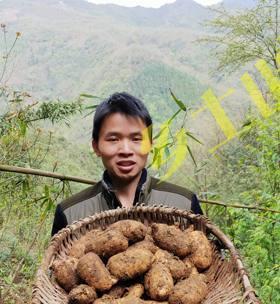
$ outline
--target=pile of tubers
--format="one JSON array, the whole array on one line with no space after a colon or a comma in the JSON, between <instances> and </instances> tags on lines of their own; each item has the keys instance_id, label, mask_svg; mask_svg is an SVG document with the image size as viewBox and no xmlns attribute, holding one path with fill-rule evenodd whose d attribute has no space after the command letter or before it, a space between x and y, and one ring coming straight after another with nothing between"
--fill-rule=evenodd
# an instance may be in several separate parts
<instances>
[{"instance_id":1,"label":"pile of tubers","mask_svg":"<svg viewBox=\"0 0 280 304\"><path fill-rule=\"evenodd\" d=\"M140 222L133 220L123 220L112 224L104 230L96 229L90 231L78 240L74 241L66 258L55 259L51 267L55 281L68 293L68 304L154 304L158 303L171 304L196 304L201 303L208 293L207 282L207 277L203 272L209 268L212 262L212 249L209 241L203 232L194 230L192 226L183 231L175 225L156 223L147 226Z\"/></svg>"}]
</instances>

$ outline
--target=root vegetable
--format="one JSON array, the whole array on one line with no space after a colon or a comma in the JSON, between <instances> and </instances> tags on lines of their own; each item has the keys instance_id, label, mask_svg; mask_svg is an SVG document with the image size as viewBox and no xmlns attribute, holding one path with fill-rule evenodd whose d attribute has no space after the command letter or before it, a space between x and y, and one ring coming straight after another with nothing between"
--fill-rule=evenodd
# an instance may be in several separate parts
<instances>
[{"instance_id":1,"label":"root vegetable","mask_svg":"<svg viewBox=\"0 0 280 304\"><path fill-rule=\"evenodd\" d=\"M94 304L108 304L112 303L115 299L119 299L120 298L125 294L127 287L120 285L114 285L107 294L105 294L100 298L95 301Z\"/></svg>"},{"instance_id":2,"label":"root vegetable","mask_svg":"<svg viewBox=\"0 0 280 304\"><path fill-rule=\"evenodd\" d=\"M160 301L145 300L146 301L142 300L141 303L142 304L168 304L168 302L166 301L162 301L158 302Z\"/></svg>"},{"instance_id":3,"label":"root vegetable","mask_svg":"<svg viewBox=\"0 0 280 304\"><path fill-rule=\"evenodd\" d=\"M154 254L156 253L156 251L160 249L158 246L156 246L152 238L152 236L148 235L146 235L145 239L142 241L136 243L128 247L128 250L136 248L140 248L149 250L150 251Z\"/></svg>"},{"instance_id":4,"label":"root vegetable","mask_svg":"<svg viewBox=\"0 0 280 304\"><path fill-rule=\"evenodd\" d=\"M123 285L116 285L112 287L113 288L109 290L108 295L114 298L114 299L121 298L125 293L127 289L127 287Z\"/></svg>"},{"instance_id":5,"label":"root vegetable","mask_svg":"<svg viewBox=\"0 0 280 304\"><path fill-rule=\"evenodd\" d=\"M186 278L190 275L190 271L186 266L182 260L181 260L176 256L165 250L159 249L155 254L154 259L155 257L155 260L162 263L168 267L174 280L183 279L181 278Z\"/></svg>"},{"instance_id":6,"label":"root vegetable","mask_svg":"<svg viewBox=\"0 0 280 304\"><path fill-rule=\"evenodd\" d=\"M129 288L128 294L124 297L120 299L116 299L113 303L114 304L134 304L140 304L142 300L140 298L143 294L144 292L144 288L142 284L136 284Z\"/></svg>"},{"instance_id":7,"label":"root vegetable","mask_svg":"<svg viewBox=\"0 0 280 304\"><path fill-rule=\"evenodd\" d=\"M140 299L140 298L144 292L144 288L143 285L139 284L135 284L135 285L131 287L127 295L124 297L120 299L118 299L111 303L103 303L106 304L158 304L156 303L168 304L168 302L164 302L150 301L149 300L147 301Z\"/></svg>"},{"instance_id":8,"label":"root vegetable","mask_svg":"<svg viewBox=\"0 0 280 304\"><path fill-rule=\"evenodd\" d=\"M101 298L96 300L94 303L95 304L135 304L140 303L140 298L143 294L144 292L144 288L142 284L135 284L129 288L129 290L126 296L120 299L117 299L115 298L111 295L105 295Z\"/></svg>"},{"instance_id":9,"label":"root vegetable","mask_svg":"<svg viewBox=\"0 0 280 304\"><path fill-rule=\"evenodd\" d=\"M79 240L74 242L70 250L69 255L70 256L80 259L78 258L82 257L85 253L85 249L86 245L84 241L85 241L85 239L81 239Z\"/></svg>"},{"instance_id":10,"label":"root vegetable","mask_svg":"<svg viewBox=\"0 0 280 304\"><path fill-rule=\"evenodd\" d=\"M184 233L178 228L174 226L169 226L165 224L152 224L152 232L153 240L154 238L156 244L161 248L169 251L180 257L184 257L188 255L191 251L191 244L190 240L186 234Z\"/></svg>"},{"instance_id":11,"label":"root vegetable","mask_svg":"<svg viewBox=\"0 0 280 304\"><path fill-rule=\"evenodd\" d=\"M183 261L188 270L188 272L191 274L189 275L194 274L198 274L198 270L197 269L192 262L191 262L189 257L185 257Z\"/></svg>"},{"instance_id":12,"label":"root vegetable","mask_svg":"<svg viewBox=\"0 0 280 304\"><path fill-rule=\"evenodd\" d=\"M128 248L128 239L119 231L108 228L104 231L101 231L98 233L87 242L85 250L86 253L92 251L98 255L100 256L109 257L116 254L117 253L124 251Z\"/></svg>"},{"instance_id":13,"label":"root vegetable","mask_svg":"<svg viewBox=\"0 0 280 304\"><path fill-rule=\"evenodd\" d=\"M103 295L100 299L99 297L98 299L94 301L94 304L114 304L115 302L115 298L107 294Z\"/></svg>"},{"instance_id":14,"label":"root vegetable","mask_svg":"<svg viewBox=\"0 0 280 304\"><path fill-rule=\"evenodd\" d=\"M70 291L69 296L69 304L91 304L97 297L97 295L94 289L91 287L87 285L83 284L81 284Z\"/></svg>"},{"instance_id":15,"label":"root vegetable","mask_svg":"<svg viewBox=\"0 0 280 304\"><path fill-rule=\"evenodd\" d=\"M153 254L149 250L145 249L141 249L135 248L136 249L131 249L113 256L108 260L107 267L112 275L119 279L124 280L131 279L136 277L144 273L149 270L151 265L153 261Z\"/></svg>"},{"instance_id":16,"label":"root vegetable","mask_svg":"<svg viewBox=\"0 0 280 304\"><path fill-rule=\"evenodd\" d=\"M166 301L162 301L158 302L160 301L145 300L146 301L142 300L141 303L142 304L158 304L156 303L164 304L168 304L168 302Z\"/></svg>"},{"instance_id":17,"label":"root vegetable","mask_svg":"<svg viewBox=\"0 0 280 304\"><path fill-rule=\"evenodd\" d=\"M94 288L99 291L105 291L111 289L112 286L117 283L117 279L112 277L108 270L106 268L99 256L92 252L89 252L80 259L77 266L77 272L80 277L90 286Z\"/></svg>"},{"instance_id":18,"label":"root vegetable","mask_svg":"<svg viewBox=\"0 0 280 304\"><path fill-rule=\"evenodd\" d=\"M168 267L162 263L156 262L157 263L153 263L152 267L149 271L145 276L145 288L147 292L151 299L156 300L163 301L161 300L166 300L171 293L173 289L174 285L172 276Z\"/></svg>"},{"instance_id":19,"label":"root vegetable","mask_svg":"<svg viewBox=\"0 0 280 304\"><path fill-rule=\"evenodd\" d=\"M188 278L177 283L174 288L173 291L169 297L169 301L168 299L169 304L198 304L204 299L207 294L207 286L200 274L195 274L197 275L192 275Z\"/></svg>"},{"instance_id":20,"label":"root vegetable","mask_svg":"<svg viewBox=\"0 0 280 304\"><path fill-rule=\"evenodd\" d=\"M55 278L59 285L67 291L69 291L73 288L78 284L78 277L76 273L76 268L78 260L75 258L70 257L66 259L58 260L54 261L52 267L54 274Z\"/></svg>"},{"instance_id":21,"label":"root vegetable","mask_svg":"<svg viewBox=\"0 0 280 304\"><path fill-rule=\"evenodd\" d=\"M80 258L81 257L85 254L85 250L88 243L92 238L96 238L94 237L102 230L98 229L93 229L95 230L92 230L85 235L84 235L79 239L74 241L71 248L70 247L69 256L72 256L76 258Z\"/></svg>"},{"instance_id":22,"label":"root vegetable","mask_svg":"<svg viewBox=\"0 0 280 304\"><path fill-rule=\"evenodd\" d=\"M135 242L140 241L144 239L147 232L147 227L142 223L138 221L132 220L122 220L110 225L110 228L119 230L125 237L129 239L129 241Z\"/></svg>"},{"instance_id":23,"label":"root vegetable","mask_svg":"<svg viewBox=\"0 0 280 304\"><path fill-rule=\"evenodd\" d=\"M212 249L209 241L203 232L199 231L194 231L189 233L189 236L191 240L192 248L192 252L190 258L190 259L195 266L200 270L204 270L208 268L211 265L212 261Z\"/></svg>"},{"instance_id":24,"label":"root vegetable","mask_svg":"<svg viewBox=\"0 0 280 304\"><path fill-rule=\"evenodd\" d=\"M155 223L147 226L140 222L132 220L123 220L115 223L103 230L96 228L72 243L69 253L69 257L54 261L52 267L57 283L68 292L69 304L195 304L201 303L206 296L207 291L208 276L199 273L208 268L212 262L212 246L203 232L195 230L193 224L182 232L179 225L170 225ZM103 261L107 261L106 267ZM97 298L98 293L101 298Z\"/></svg>"},{"instance_id":25,"label":"root vegetable","mask_svg":"<svg viewBox=\"0 0 280 304\"><path fill-rule=\"evenodd\" d=\"M194 225L190 225L190 226L182 232L187 233L189 233L193 231L194 231Z\"/></svg>"},{"instance_id":26,"label":"root vegetable","mask_svg":"<svg viewBox=\"0 0 280 304\"><path fill-rule=\"evenodd\" d=\"M144 286L141 284L136 284L130 287L126 296L127 297L135 297L140 298L144 293Z\"/></svg>"}]
</instances>

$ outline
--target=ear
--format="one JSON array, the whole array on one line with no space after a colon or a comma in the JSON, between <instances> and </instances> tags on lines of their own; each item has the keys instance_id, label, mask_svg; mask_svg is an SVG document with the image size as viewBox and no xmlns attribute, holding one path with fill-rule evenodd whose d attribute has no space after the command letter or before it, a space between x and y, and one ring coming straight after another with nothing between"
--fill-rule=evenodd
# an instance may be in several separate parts
<instances>
[{"instance_id":1,"label":"ear","mask_svg":"<svg viewBox=\"0 0 280 304\"><path fill-rule=\"evenodd\" d=\"M98 147L98 143L94 140L92 140L92 147L96 155L99 157L101 156L101 154Z\"/></svg>"}]
</instances>

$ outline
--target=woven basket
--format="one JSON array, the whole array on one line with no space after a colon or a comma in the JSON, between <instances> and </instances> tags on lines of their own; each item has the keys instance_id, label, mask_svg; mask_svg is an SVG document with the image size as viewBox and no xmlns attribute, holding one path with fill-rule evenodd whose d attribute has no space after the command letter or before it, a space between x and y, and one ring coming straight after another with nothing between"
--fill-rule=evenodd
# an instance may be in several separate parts
<instances>
[{"instance_id":1,"label":"woven basket","mask_svg":"<svg viewBox=\"0 0 280 304\"><path fill-rule=\"evenodd\" d=\"M196 215L190 212L166 207L157 206L149 207L143 205L127 209L118 209L106 211L86 218L76 222L61 231L53 237L43 259L41 266L38 271L35 283L33 287L32 304L67 304L67 294L56 283L54 279L51 275L50 267L55 259L67 256L73 242L89 231L98 227L105 228L109 225L117 221L125 219L135 219L149 224L154 222L170 224L178 223L182 230L186 229L189 225L193 224L196 230L200 230L206 233L210 239L219 241L225 249L225 254L223 258L217 250L214 250L214 261L206 273L209 282L208 287L209 291L207 297L203 300L202 304L260 304L253 289L238 253L231 242L225 234L224 234L204 216Z\"/></svg>"}]
</instances>

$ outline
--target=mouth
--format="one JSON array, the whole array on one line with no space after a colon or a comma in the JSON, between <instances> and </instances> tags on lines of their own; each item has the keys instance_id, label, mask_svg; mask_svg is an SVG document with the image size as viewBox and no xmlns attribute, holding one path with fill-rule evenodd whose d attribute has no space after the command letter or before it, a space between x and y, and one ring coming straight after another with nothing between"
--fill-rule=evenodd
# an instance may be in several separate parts
<instances>
[{"instance_id":1,"label":"mouth","mask_svg":"<svg viewBox=\"0 0 280 304\"><path fill-rule=\"evenodd\" d=\"M120 171L124 172L122 173L127 173L133 169L135 164L136 164L136 162L128 160L122 160L124 161L120 161L116 163Z\"/></svg>"}]
</instances>

